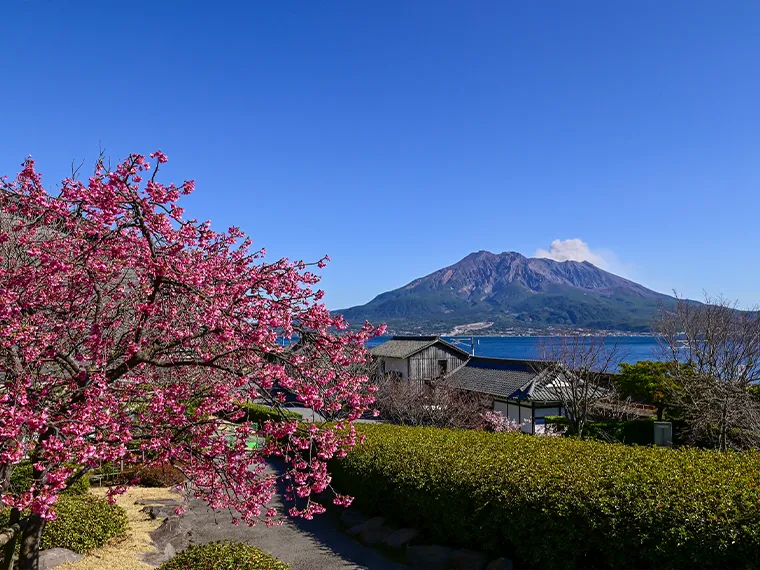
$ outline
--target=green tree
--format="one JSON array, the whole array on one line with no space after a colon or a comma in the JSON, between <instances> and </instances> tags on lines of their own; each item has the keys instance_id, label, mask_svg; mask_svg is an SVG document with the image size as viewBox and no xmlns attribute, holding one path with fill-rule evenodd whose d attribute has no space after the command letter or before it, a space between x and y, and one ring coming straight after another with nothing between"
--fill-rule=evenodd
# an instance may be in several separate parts
<instances>
[{"instance_id":1,"label":"green tree","mask_svg":"<svg viewBox=\"0 0 760 570\"><path fill-rule=\"evenodd\" d=\"M664 409L670 405L673 391L678 389L677 374L675 368L684 366L672 362L640 361L634 364L620 363L620 374L614 379L617 390L621 396L644 401L657 407L657 419L662 421Z\"/></svg>"}]
</instances>

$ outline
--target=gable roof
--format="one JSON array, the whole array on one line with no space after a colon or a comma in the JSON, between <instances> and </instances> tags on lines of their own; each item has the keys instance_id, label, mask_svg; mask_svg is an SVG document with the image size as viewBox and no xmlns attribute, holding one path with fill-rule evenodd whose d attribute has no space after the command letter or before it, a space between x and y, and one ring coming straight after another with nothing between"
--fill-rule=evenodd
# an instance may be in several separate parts
<instances>
[{"instance_id":1,"label":"gable roof","mask_svg":"<svg viewBox=\"0 0 760 570\"><path fill-rule=\"evenodd\" d=\"M447 383L460 388L500 397L508 398L519 389L532 381L536 373L527 361L507 359L479 357L475 356L470 358L468 362L451 373L447 378Z\"/></svg>"},{"instance_id":2,"label":"gable roof","mask_svg":"<svg viewBox=\"0 0 760 570\"><path fill-rule=\"evenodd\" d=\"M439 344L447 349L452 350L465 357L470 357L469 353L452 344L447 342L436 336L394 336L389 340L371 349L370 352L373 356L404 359L409 357L436 344Z\"/></svg>"},{"instance_id":3,"label":"gable roof","mask_svg":"<svg viewBox=\"0 0 760 570\"><path fill-rule=\"evenodd\" d=\"M452 386L509 400L520 400L547 403L555 403L561 400L560 393L568 375L573 373L546 361L518 359L473 357L466 363L450 373L446 378ZM608 395L608 391L600 387L594 387L593 392L596 397Z\"/></svg>"},{"instance_id":4,"label":"gable roof","mask_svg":"<svg viewBox=\"0 0 760 570\"><path fill-rule=\"evenodd\" d=\"M506 399L515 399L537 401L557 401L557 397L549 386L548 378L549 370L539 371L542 361L536 361L517 359L492 358L472 356L466 364L453 371L447 378L447 382L452 386L489 395Z\"/></svg>"},{"instance_id":5,"label":"gable roof","mask_svg":"<svg viewBox=\"0 0 760 570\"><path fill-rule=\"evenodd\" d=\"M558 373L552 368L545 368L539 372L536 372L531 379L512 394L510 396L511 399L538 401L557 401L560 399L557 394L564 381L564 373Z\"/></svg>"}]
</instances>

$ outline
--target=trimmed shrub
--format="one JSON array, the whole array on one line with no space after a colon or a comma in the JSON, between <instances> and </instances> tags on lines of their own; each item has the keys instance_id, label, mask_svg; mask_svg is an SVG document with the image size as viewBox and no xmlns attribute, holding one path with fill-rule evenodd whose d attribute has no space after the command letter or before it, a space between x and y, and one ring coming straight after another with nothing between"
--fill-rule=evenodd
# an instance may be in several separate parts
<instances>
[{"instance_id":1,"label":"trimmed shrub","mask_svg":"<svg viewBox=\"0 0 760 570\"><path fill-rule=\"evenodd\" d=\"M126 513L121 507L109 504L105 499L87 493L83 494L61 494L55 505L56 519L47 523L44 530L40 546L43 550L57 547L66 548L83 554L103 545L112 538L124 534L127 528L128 521ZM0 528L5 528L9 520L10 508L0 512Z\"/></svg>"},{"instance_id":2,"label":"trimmed shrub","mask_svg":"<svg viewBox=\"0 0 760 570\"><path fill-rule=\"evenodd\" d=\"M120 506L109 504L107 500L90 494L61 496L55 506L57 518L46 525L41 542L41 548L46 549L58 547L67 548L79 553L86 553L93 549L103 545L112 538L124 534L127 528L128 520L126 513Z\"/></svg>"},{"instance_id":3,"label":"trimmed shrub","mask_svg":"<svg viewBox=\"0 0 760 570\"><path fill-rule=\"evenodd\" d=\"M628 444L649 445L654 445L654 418L649 419L592 421L585 425L584 437L599 439L605 441L614 441ZM568 426L567 418L560 416L550 416L544 419L546 423L561 426Z\"/></svg>"},{"instance_id":4,"label":"trimmed shrub","mask_svg":"<svg viewBox=\"0 0 760 570\"><path fill-rule=\"evenodd\" d=\"M613 441L627 444L654 445L654 418L648 419L595 421L586 423L585 437L597 439L604 441ZM673 443L677 446L682 443L681 433L684 427L684 420L669 420L673 426ZM549 416L545 418L545 423L560 426L568 426L568 420L562 416Z\"/></svg>"},{"instance_id":5,"label":"trimmed shrub","mask_svg":"<svg viewBox=\"0 0 760 570\"><path fill-rule=\"evenodd\" d=\"M356 428L367 437L364 443L333 464L333 482L341 492L356 495L356 505L374 514L384 514L403 524L418 528L437 542L479 548L495 553L513 554L543 570L582 568L755 568L760 557L760 456L755 453L721 453L705 450L630 446L569 438L542 438L511 434L381 425L361 425Z\"/></svg>"},{"instance_id":6,"label":"trimmed shrub","mask_svg":"<svg viewBox=\"0 0 760 570\"><path fill-rule=\"evenodd\" d=\"M22 462L15 466L10 480L11 490L15 493L21 493L25 492L31 487L32 483L33 469L31 463L27 462ZM68 487L63 493L68 494L84 494L88 492L90 487L89 477L86 474Z\"/></svg>"},{"instance_id":7,"label":"trimmed shrub","mask_svg":"<svg viewBox=\"0 0 760 570\"><path fill-rule=\"evenodd\" d=\"M279 414L277 410L265 405L250 403L239 406L246 411L245 419L252 422L262 425L265 421L269 420L277 422L282 421L283 417ZM284 410L284 419L295 420L299 421L302 420L302 416L294 411Z\"/></svg>"},{"instance_id":8,"label":"trimmed shrub","mask_svg":"<svg viewBox=\"0 0 760 570\"><path fill-rule=\"evenodd\" d=\"M128 484L137 477L139 481L136 485L142 487L166 487L178 485L185 481L185 477L182 472L171 464L166 464L158 466L137 466L123 472L114 476L113 481L117 484Z\"/></svg>"},{"instance_id":9,"label":"trimmed shrub","mask_svg":"<svg viewBox=\"0 0 760 570\"><path fill-rule=\"evenodd\" d=\"M225 541L218 541L200 545L193 545L162 564L158 570L289 570L288 566L270 555L246 543Z\"/></svg>"}]
</instances>

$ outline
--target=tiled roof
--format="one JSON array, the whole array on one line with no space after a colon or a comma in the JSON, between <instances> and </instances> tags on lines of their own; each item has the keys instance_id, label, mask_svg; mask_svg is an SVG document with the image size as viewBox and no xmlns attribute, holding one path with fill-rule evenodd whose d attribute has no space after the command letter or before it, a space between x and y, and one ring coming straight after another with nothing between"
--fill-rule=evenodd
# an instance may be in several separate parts
<instances>
[{"instance_id":1,"label":"tiled roof","mask_svg":"<svg viewBox=\"0 0 760 570\"><path fill-rule=\"evenodd\" d=\"M405 359L437 343L463 354L464 355L468 354L459 348L443 340L436 336L416 336L412 337L394 336L389 340L371 349L370 352L373 356Z\"/></svg>"},{"instance_id":2,"label":"tiled roof","mask_svg":"<svg viewBox=\"0 0 760 570\"><path fill-rule=\"evenodd\" d=\"M541 369L545 362L527 360L477 357L471 357L467 363L451 373L447 379L453 386L506 399L523 400L538 402L554 402L558 400L556 390L552 385L549 375L551 368Z\"/></svg>"},{"instance_id":3,"label":"tiled roof","mask_svg":"<svg viewBox=\"0 0 760 570\"><path fill-rule=\"evenodd\" d=\"M568 372L558 372L555 366L547 366L547 362L513 359L471 357L467 363L451 373L447 379L453 386L511 400L522 400L536 402L556 402L561 399L559 393L566 380L565 376ZM595 388L596 396L607 395L607 391L601 388Z\"/></svg>"},{"instance_id":4,"label":"tiled roof","mask_svg":"<svg viewBox=\"0 0 760 570\"><path fill-rule=\"evenodd\" d=\"M521 360L477 357L471 357L467 363L457 369L448 376L447 381L452 385L464 389L505 398L509 398L523 387L527 385L537 376L533 367L529 362Z\"/></svg>"},{"instance_id":5,"label":"tiled roof","mask_svg":"<svg viewBox=\"0 0 760 570\"><path fill-rule=\"evenodd\" d=\"M557 383L562 381L562 375L557 374L552 368L545 368L539 372L535 373L529 382L522 386L509 397L516 399L534 401L555 401L559 400L557 386L561 385Z\"/></svg>"}]
</instances>

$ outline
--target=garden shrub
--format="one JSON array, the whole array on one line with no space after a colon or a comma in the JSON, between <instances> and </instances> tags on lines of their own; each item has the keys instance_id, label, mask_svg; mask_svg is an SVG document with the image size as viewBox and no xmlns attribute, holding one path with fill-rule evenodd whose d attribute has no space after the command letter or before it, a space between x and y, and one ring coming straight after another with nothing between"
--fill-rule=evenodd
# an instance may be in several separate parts
<instances>
[{"instance_id":1,"label":"garden shrub","mask_svg":"<svg viewBox=\"0 0 760 570\"><path fill-rule=\"evenodd\" d=\"M288 570L288 566L270 555L246 543L225 541L218 541L200 545L192 545L161 565L158 570Z\"/></svg>"},{"instance_id":2,"label":"garden shrub","mask_svg":"<svg viewBox=\"0 0 760 570\"><path fill-rule=\"evenodd\" d=\"M21 493L25 492L31 487L32 483L33 469L31 463L25 461L15 466L11 476L11 490L15 493ZM88 475L84 475L75 482L70 485L63 493L68 494L83 494L88 492L90 487L90 483Z\"/></svg>"},{"instance_id":3,"label":"garden shrub","mask_svg":"<svg viewBox=\"0 0 760 570\"><path fill-rule=\"evenodd\" d=\"M122 473L116 474L113 478L113 482L117 484L130 484L134 479L140 478L136 485L142 487L164 487L175 486L181 484L185 481L185 477L179 469L170 464L164 464L156 466L134 466L126 470Z\"/></svg>"},{"instance_id":4,"label":"garden shrub","mask_svg":"<svg viewBox=\"0 0 760 570\"><path fill-rule=\"evenodd\" d=\"M593 421L586 424L584 437L598 439L604 441L614 441L627 444L654 445L654 425L655 417L646 419ZM684 420L669 420L673 427L673 443L677 446L682 443L682 433L684 426ZM568 420L562 416L549 416L545 418L545 423L559 426L568 426Z\"/></svg>"},{"instance_id":5,"label":"garden shrub","mask_svg":"<svg viewBox=\"0 0 760 570\"><path fill-rule=\"evenodd\" d=\"M333 462L333 483L340 492L356 495L356 506L373 514L385 514L400 523L421 529L430 540L515 555L543 570L578 568L756 568L760 555L760 457L755 453L725 453L687 448L674 450L652 447L631 446L570 438L528 437L518 434L380 425L356 426L367 438L343 459Z\"/></svg>"},{"instance_id":6,"label":"garden shrub","mask_svg":"<svg viewBox=\"0 0 760 570\"><path fill-rule=\"evenodd\" d=\"M649 419L592 421L585 424L584 437L599 439L605 441L614 441L628 444L649 445L654 445L654 418ZM550 416L544 419L547 424L553 424L559 426L568 426L567 418L560 416Z\"/></svg>"},{"instance_id":7,"label":"garden shrub","mask_svg":"<svg viewBox=\"0 0 760 570\"><path fill-rule=\"evenodd\" d=\"M269 420L277 422L282 421L283 417L279 414L277 410L265 405L251 403L247 403L240 406L245 411L246 415L243 419L262 425L265 421ZM284 410L284 418L287 419L300 421L303 417L299 414L288 410Z\"/></svg>"},{"instance_id":8,"label":"garden shrub","mask_svg":"<svg viewBox=\"0 0 760 570\"><path fill-rule=\"evenodd\" d=\"M91 494L61 494L55 504L56 519L46 524L40 545L41 550L59 547L69 549L83 554L103 545L112 538L124 534L128 523L126 512L119 506L110 504L104 499ZM0 512L0 528L5 528L9 520L10 508Z\"/></svg>"},{"instance_id":9,"label":"garden shrub","mask_svg":"<svg viewBox=\"0 0 760 570\"><path fill-rule=\"evenodd\" d=\"M61 496L55 506L57 518L46 525L41 542L41 548L45 549L58 547L67 548L79 553L85 553L104 544L111 538L122 535L126 531L128 522L126 513L120 506L109 504L107 500L90 494Z\"/></svg>"}]
</instances>

